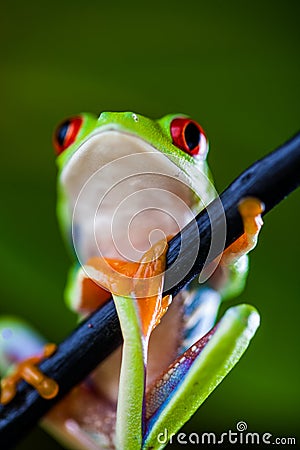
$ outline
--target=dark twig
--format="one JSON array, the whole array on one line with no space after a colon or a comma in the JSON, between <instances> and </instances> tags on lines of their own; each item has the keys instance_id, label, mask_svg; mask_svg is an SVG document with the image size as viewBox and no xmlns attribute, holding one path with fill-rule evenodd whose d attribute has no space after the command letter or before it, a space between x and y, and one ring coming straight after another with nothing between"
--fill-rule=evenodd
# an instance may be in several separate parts
<instances>
[{"instance_id":1,"label":"dark twig","mask_svg":"<svg viewBox=\"0 0 300 450\"><path fill-rule=\"evenodd\" d=\"M255 163L238 177L220 196L221 205L219 200L214 201L188 225L170 241L167 256L167 267L164 292L175 294L196 276L201 270L206 262L211 262L224 248L221 239L209 254L212 232L218 236L224 228L223 218L225 211L227 229L226 236L226 247L236 240L243 232L242 222L237 207L240 200L247 196L255 196L265 203L265 213L269 211L286 196L300 185L300 133L272 153ZM74 386L82 380L107 356L122 343L122 338L115 308L112 299L107 304L93 314L59 345L58 351L50 358L42 362L40 366L44 373L53 378L59 383L60 389L59 395L51 401L42 399L33 388L24 382L20 383L15 399L6 406L0 406L0 450L14 447L21 437L30 430L45 413Z\"/></svg>"}]
</instances>

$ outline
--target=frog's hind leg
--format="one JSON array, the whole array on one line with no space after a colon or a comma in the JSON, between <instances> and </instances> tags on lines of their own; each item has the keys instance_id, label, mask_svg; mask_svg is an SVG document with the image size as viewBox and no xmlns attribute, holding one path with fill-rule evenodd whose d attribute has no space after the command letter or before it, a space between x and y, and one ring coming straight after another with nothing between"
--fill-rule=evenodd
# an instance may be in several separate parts
<instances>
[{"instance_id":1,"label":"frog's hind leg","mask_svg":"<svg viewBox=\"0 0 300 450\"><path fill-rule=\"evenodd\" d=\"M40 371L37 365L42 359L51 356L56 350L56 344L47 344L42 336L30 327L23 321L17 318L11 317L0 317L0 375L5 377L1 381L1 392L0 403L7 404L13 399L17 392L17 385L22 379L37 389L40 395L45 398L52 398L56 396L58 392L58 386L56 382L45 375Z\"/></svg>"}]
</instances>

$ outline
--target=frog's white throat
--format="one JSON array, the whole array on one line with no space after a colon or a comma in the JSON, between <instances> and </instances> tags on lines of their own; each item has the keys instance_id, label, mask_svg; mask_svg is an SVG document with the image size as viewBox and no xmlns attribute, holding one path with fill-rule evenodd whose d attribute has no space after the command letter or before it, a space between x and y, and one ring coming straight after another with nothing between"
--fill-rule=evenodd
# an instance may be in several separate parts
<instances>
[{"instance_id":1,"label":"frog's white throat","mask_svg":"<svg viewBox=\"0 0 300 450\"><path fill-rule=\"evenodd\" d=\"M136 136L115 130L106 130L89 137L72 156L61 173L60 181L66 209L65 214L73 219L69 225L72 229L73 243L80 262L84 264L90 258L96 256L138 261L147 249L164 236L175 235L193 216L193 209L199 201L191 185L190 167L186 161L182 161L175 155L163 153Z\"/></svg>"}]
</instances>

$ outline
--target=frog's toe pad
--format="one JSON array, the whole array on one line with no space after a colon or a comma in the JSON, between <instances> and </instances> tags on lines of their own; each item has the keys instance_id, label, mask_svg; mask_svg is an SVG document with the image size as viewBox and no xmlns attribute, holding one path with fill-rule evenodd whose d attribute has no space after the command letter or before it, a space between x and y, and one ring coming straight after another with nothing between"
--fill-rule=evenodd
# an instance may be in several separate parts
<instances>
[{"instance_id":1,"label":"frog's toe pad","mask_svg":"<svg viewBox=\"0 0 300 450\"><path fill-rule=\"evenodd\" d=\"M258 199L254 197L244 197L240 202L238 206L239 211L242 217L252 217L252 218L257 216L263 213L265 208L264 203L262 202Z\"/></svg>"},{"instance_id":2,"label":"frog's toe pad","mask_svg":"<svg viewBox=\"0 0 300 450\"><path fill-rule=\"evenodd\" d=\"M264 211L265 207L263 202L258 199L254 197L245 197L239 202L238 209L240 214L243 220L244 230L246 234L250 238L257 235L259 232L263 223L261 215Z\"/></svg>"}]
</instances>

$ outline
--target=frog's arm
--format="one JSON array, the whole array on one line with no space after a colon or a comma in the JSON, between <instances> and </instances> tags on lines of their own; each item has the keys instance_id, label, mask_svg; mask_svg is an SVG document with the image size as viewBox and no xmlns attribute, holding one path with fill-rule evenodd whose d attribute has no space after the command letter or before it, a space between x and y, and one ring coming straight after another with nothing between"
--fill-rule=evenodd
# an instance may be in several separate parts
<instances>
[{"instance_id":1,"label":"frog's arm","mask_svg":"<svg viewBox=\"0 0 300 450\"><path fill-rule=\"evenodd\" d=\"M121 449L121 448L135 450L139 450L141 447L143 432L143 419L142 415L145 390L145 350L144 348L137 309L133 298L116 296L113 296L121 326L124 342L119 388L116 429L116 448Z\"/></svg>"},{"instance_id":2,"label":"frog's arm","mask_svg":"<svg viewBox=\"0 0 300 450\"><path fill-rule=\"evenodd\" d=\"M227 300L239 295L244 289L248 272L248 262L249 264L248 252L255 247L262 224L261 213L263 210L263 204L255 198L245 198L241 202L239 207L244 226L244 234L235 242L225 250L213 275L203 284L199 284L198 278L190 283L185 304L184 318L185 322L185 333L182 348L183 352L194 342L209 331L215 323L217 316L220 304L223 300Z\"/></svg>"}]
</instances>

